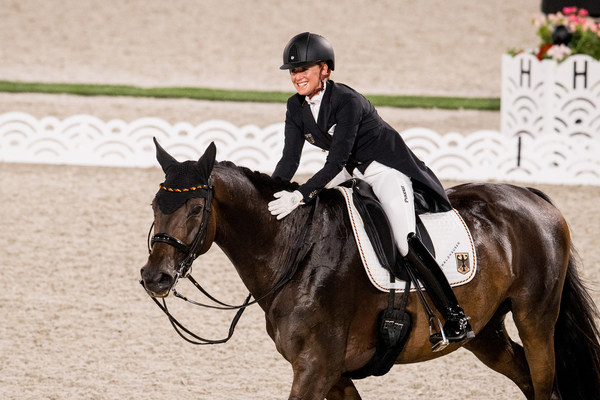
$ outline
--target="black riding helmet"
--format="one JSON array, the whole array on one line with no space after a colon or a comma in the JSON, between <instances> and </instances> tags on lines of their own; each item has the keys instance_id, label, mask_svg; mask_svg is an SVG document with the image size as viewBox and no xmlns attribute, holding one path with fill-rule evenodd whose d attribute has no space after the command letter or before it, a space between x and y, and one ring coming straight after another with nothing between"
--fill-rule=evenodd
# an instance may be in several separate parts
<instances>
[{"instance_id":1,"label":"black riding helmet","mask_svg":"<svg viewBox=\"0 0 600 400\"><path fill-rule=\"evenodd\" d=\"M279 69L286 70L313 64L321 61L326 63L333 72L335 61L333 48L327 39L322 36L308 32L304 32L293 37L286 46L283 52L283 64Z\"/></svg>"}]
</instances>

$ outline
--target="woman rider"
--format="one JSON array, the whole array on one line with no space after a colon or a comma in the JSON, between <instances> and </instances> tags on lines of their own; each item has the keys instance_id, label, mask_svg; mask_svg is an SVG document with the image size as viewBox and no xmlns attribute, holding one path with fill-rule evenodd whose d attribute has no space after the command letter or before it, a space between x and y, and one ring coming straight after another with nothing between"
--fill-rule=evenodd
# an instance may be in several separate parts
<instances>
[{"instance_id":1,"label":"woman rider","mask_svg":"<svg viewBox=\"0 0 600 400\"><path fill-rule=\"evenodd\" d=\"M284 48L282 70L289 70L291 79L297 93L288 99L285 126L285 142L282 156L272 176L288 181L292 179L299 165L302 150L305 140L316 146L329 152L324 166L294 192L282 191L274 194L276 200L270 202L268 206L271 213L281 220L300 205L312 201L319 192L345 168L352 175L369 183L382 205L390 222L400 254L417 268L419 276L430 292L433 302L445 318L444 333L449 341L460 341L474 336L467 318L460 307L448 282L434 258L420 245L408 245L418 239L413 234L416 225L415 202L418 210L426 212L449 211L451 205L440 182L434 174L407 146L399 134L379 116L376 110L366 98L348 86L329 80L330 73L334 70L335 62L333 48L325 38L316 34L306 32L294 36ZM431 338L434 343L442 339L439 334Z\"/></svg>"}]
</instances>

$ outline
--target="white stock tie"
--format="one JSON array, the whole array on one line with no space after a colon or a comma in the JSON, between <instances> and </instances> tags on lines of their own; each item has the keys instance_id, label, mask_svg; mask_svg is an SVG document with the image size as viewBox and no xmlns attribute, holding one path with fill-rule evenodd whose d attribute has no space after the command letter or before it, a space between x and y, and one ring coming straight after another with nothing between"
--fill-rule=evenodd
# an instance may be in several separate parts
<instances>
[{"instance_id":1,"label":"white stock tie","mask_svg":"<svg viewBox=\"0 0 600 400\"><path fill-rule=\"evenodd\" d=\"M323 90L322 90L312 98L312 99L307 96L305 98L306 101L309 105L311 109L311 112L316 123L318 120L318 116L322 99L325 91L326 85L325 81L324 83L323 81Z\"/></svg>"}]
</instances>

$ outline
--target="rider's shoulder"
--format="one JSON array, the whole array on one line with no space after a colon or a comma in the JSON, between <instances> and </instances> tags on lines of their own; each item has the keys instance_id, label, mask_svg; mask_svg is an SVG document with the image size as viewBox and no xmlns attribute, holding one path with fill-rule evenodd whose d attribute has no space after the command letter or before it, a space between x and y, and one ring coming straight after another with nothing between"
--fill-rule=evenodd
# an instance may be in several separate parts
<instances>
[{"instance_id":1,"label":"rider's shoulder","mask_svg":"<svg viewBox=\"0 0 600 400\"><path fill-rule=\"evenodd\" d=\"M331 82L331 101L334 106L338 105L339 106L350 103L355 105L359 107L364 107L366 103L365 97L360 93L351 87L343 83Z\"/></svg>"},{"instance_id":2,"label":"rider's shoulder","mask_svg":"<svg viewBox=\"0 0 600 400\"><path fill-rule=\"evenodd\" d=\"M331 88L332 92L334 92L339 95L357 95L358 93L356 90L349 86L345 84L337 82L332 81L328 81L328 89Z\"/></svg>"},{"instance_id":3,"label":"rider's shoulder","mask_svg":"<svg viewBox=\"0 0 600 400\"><path fill-rule=\"evenodd\" d=\"M302 106L305 100L305 96L296 93L289 97L287 101L287 105L288 109L291 107L296 108Z\"/></svg>"}]
</instances>

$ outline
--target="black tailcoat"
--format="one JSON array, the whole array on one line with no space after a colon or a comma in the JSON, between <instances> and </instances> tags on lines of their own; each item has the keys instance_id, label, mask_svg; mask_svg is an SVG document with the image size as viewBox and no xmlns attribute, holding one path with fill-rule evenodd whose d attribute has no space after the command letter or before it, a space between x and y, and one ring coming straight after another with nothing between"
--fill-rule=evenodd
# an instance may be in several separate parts
<instances>
[{"instance_id":1,"label":"black tailcoat","mask_svg":"<svg viewBox=\"0 0 600 400\"><path fill-rule=\"evenodd\" d=\"M313 117L309 105L303 96L296 94L288 99L285 126L285 140L283 154L275 169L273 176L290 181L299 166L302 149L305 141L329 152L324 167L298 189L304 197L304 201L308 202L345 167L350 173L357 167L362 173L371 162L376 161L399 171L411 178L415 195L415 206L420 211L444 211L451 208L450 203L438 178L408 147L398 132L383 120L369 101L362 95L346 85L328 81L316 123ZM333 135L328 133L334 127Z\"/></svg>"}]
</instances>

